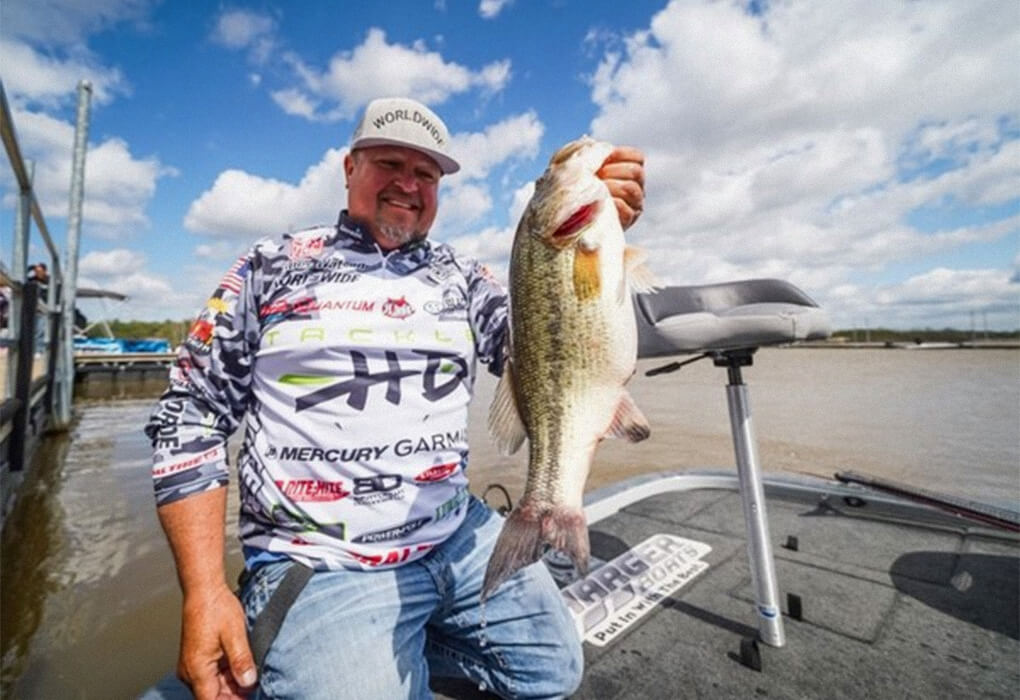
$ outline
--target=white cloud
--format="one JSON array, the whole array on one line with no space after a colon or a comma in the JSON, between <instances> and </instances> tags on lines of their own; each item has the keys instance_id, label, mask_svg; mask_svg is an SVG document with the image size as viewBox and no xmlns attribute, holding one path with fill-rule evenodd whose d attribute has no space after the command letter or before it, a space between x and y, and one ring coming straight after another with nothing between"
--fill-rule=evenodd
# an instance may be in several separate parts
<instances>
[{"instance_id":1,"label":"white cloud","mask_svg":"<svg viewBox=\"0 0 1020 700\"><path fill-rule=\"evenodd\" d=\"M477 88L488 94L500 91L509 81L511 73L509 60L493 62L476 71L456 63L445 61L439 53L428 50L423 42L419 41L410 46L388 43L384 30L372 27L368 32L363 43L353 49L335 54L324 71L308 65L294 53L284 57L299 78L301 86L287 88L274 95L274 100L290 113L318 121L330 122L353 117L361 106L375 98L390 95L405 95L429 104L443 103L449 96Z\"/></svg>"},{"instance_id":2,"label":"white cloud","mask_svg":"<svg viewBox=\"0 0 1020 700\"><path fill-rule=\"evenodd\" d=\"M347 149L329 149L320 162L310 167L299 182L294 184L234 169L222 172L209 189L190 205L184 223L187 230L216 237L253 239L263 236L334 221L338 212L345 205L343 161ZM462 164L462 171L452 178L443 180L436 230L443 232L458 230L480 219L492 209L491 195L486 185L478 181L488 177L494 168L532 157L537 153L544 127L535 114L530 112L508 118L479 132L453 134L451 148Z\"/></svg>"},{"instance_id":3,"label":"white cloud","mask_svg":"<svg viewBox=\"0 0 1020 700\"><path fill-rule=\"evenodd\" d=\"M464 133L454 134L451 138L451 152L458 158L462 168L460 176L464 178L485 178L493 166L511 159L515 160L532 159L537 155L545 127L534 112L527 112L516 116L512 116L488 127L482 132Z\"/></svg>"},{"instance_id":4,"label":"white cloud","mask_svg":"<svg viewBox=\"0 0 1020 700\"><path fill-rule=\"evenodd\" d=\"M142 268L146 261L145 255L138 251L121 248L104 251L93 251L81 257L79 261L79 274L83 276L111 276L122 275L127 271Z\"/></svg>"},{"instance_id":5,"label":"white cloud","mask_svg":"<svg viewBox=\"0 0 1020 700\"><path fill-rule=\"evenodd\" d=\"M75 103L77 86L81 79L87 78L92 86L92 102L99 105L108 104L116 95L127 93L128 87L119 69L102 66L90 53L79 51L70 57L59 58L36 50L24 43L0 39L0 62L4 67L4 87L13 105L35 104L48 108Z\"/></svg>"},{"instance_id":6,"label":"white cloud","mask_svg":"<svg viewBox=\"0 0 1020 700\"><path fill-rule=\"evenodd\" d=\"M3 31L7 35L50 45L69 45L81 42L90 34L122 22L131 22L140 27L147 26L148 16L155 3L151 0L90 0L86 3L79 0L9 0L3 4Z\"/></svg>"},{"instance_id":7,"label":"white cloud","mask_svg":"<svg viewBox=\"0 0 1020 700\"><path fill-rule=\"evenodd\" d=\"M488 189L480 184L469 182L442 188L439 199L440 204L436 221L433 227L433 232L441 235L440 232L452 229L462 229L466 226L475 223L492 209L492 200Z\"/></svg>"},{"instance_id":8,"label":"white cloud","mask_svg":"<svg viewBox=\"0 0 1020 700\"><path fill-rule=\"evenodd\" d=\"M329 149L321 161L308 169L299 183L295 184L258 176L239 170L227 170L220 174L210 188L190 205L183 225L190 231L222 237L240 237L252 240L262 236L333 222L343 203L343 158L345 150Z\"/></svg>"},{"instance_id":9,"label":"white cloud","mask_svg":"<svg viewBox=\"0 0 1020 700\"><path fill-rule=\"evenodd\" d=\"M219 14L209 39L213 42L231 49L248 49L251 60L258 64L266 63L276 45L276 20L270 15L243 9L229 9Z\"/></svg>"},{"instance_id":10,"label":"white cloud","mask_svg":"<svg viewBox=\"0 0 1020 700\"><path fill-rule=\"evenodd\" d=\"M943 2L928 3L772 2L760 16L736 2L670 2L649 24L606 53L591 79L591 96L599 110L590 128L598 138L640 146L646 152L647 198L645 215L629 239L653 250L653 265L660 277L675 283L696 283L765 275L787 276L841 314L841 294L853 288L856 299L880 303L859 278L876 279L890 263L950 252L972 244L990 245L1016 233L1020 221L1000 215L973 213L969 222L933 217L922 228L912 216L922 208L996 206L1015 201L1020 190L1020 141L1016 139L1020 93L1014 66L1020 47L1014 14L996 2ZM970 272L998 279L1011 273L1004 268ZM970 285L958 285L960 297L978 298ZM890 285L885 300L908 289Z\"/></svg>"},{"instance_id":11,"label":"white cloud","mask_svg":"<svg viewBox=\"0 0 1020 700\"><path fill-rule=\"evenodd\" d=\"M504 9L513 3L513 0L481 0L479 6L479 12L480 16L486 19L491 19L495 17Z\"/></svg>"},{"instance_id":12,"label":"white cloud","mask_svg":"<svg viewBox=\"0 0 1020 700\"><path fill-rule=\"evenodd\" d=\"M132 155L127 144L122 139L110 138L99 143L90 144L86 157L87 194L83 211L85 233L105 237L148 225L145 209L152 197L159 178L177 173L153 157L139 159ZM34 187L44 215L50 220L67 216L74 133L72 125L41 113L15 110L12 116L18 134L23 156L35 162ZM8 168L0 171L0 180L12 186L13 179ZM13 192L8 192L4 202L9 206L13 203Z\"/></svg>"}]
</instances>

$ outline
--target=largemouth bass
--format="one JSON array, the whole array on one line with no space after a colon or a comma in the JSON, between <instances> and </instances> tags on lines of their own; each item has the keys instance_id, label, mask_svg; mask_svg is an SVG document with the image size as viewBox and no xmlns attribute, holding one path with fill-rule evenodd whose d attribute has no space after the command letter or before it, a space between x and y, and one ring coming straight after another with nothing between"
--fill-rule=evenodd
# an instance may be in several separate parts
<instances>
[{"instance_id":1,"label":"largemouth bass","mask_svg":"<svg viewBox=\"0 0 1020 700\"><path fill-rule=\"evenodd\" d=\"M482 594L483 600L516 571L540 558L547 544L569 555L579 570L586 573L589 559L589 539L582 504L583 489L598 442L609 435L637 442L649 436L649 424L623 386L635 371L637 344L636 322L629 292L653 289L654 281L636 249L626 247L618 214L606 185L595 175L614 147L586 137L565 146L553 156L517 226L510 262L510 349L489 413L489 431L503 454L515 453L527 437L529 445L529 468L524 495L505 522L487 567Z\"/></svg>"}]
</instances>

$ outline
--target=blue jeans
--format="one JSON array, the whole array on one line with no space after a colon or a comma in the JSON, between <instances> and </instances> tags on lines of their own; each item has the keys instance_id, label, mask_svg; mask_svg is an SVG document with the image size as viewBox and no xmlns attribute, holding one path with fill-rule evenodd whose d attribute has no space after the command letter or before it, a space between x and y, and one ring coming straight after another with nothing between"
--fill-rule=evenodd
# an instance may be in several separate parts
<instances>
[{"instance_id":1,"label":"blue jeans","mask_svg":"<svg viewBox=\"0 0 1020 700\"><path fill-rule=\"evenodd\" d=\"M454 535L421 560L385 571L316 571L292 606L264 662L257 697L355 699L430 698L429 675L465 678L506 698L549 698L567 696L580 685L584 659L574 623L547 569L539 563L525 568L502 586L480 607L479 594L490 553L502 526L502 519L477 499L471 497L465 521ZM241 594L250 627L291 563L280 562L264 565L253 573Z\"/></svg>"}]
</instances>

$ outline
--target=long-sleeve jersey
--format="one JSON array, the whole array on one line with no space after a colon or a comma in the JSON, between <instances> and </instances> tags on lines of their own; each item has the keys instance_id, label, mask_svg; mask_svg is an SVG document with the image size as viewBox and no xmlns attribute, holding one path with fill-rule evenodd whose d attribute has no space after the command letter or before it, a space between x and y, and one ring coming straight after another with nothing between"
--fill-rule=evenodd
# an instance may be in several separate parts
<instances>
[{"instance_id":1,"label":"long-sleeve jersey","mask_svg":"<svg viewBox=\"0 0 1020 700\"><path fill-rule=\"evenodd\" d=\"M368 233L342 213L337 226L315 228L259 241L230 268L192 326L170 373L170 383L145 429L154 446L152 473L158 506L228 484L226 439L243 421L245 429L237 467L241 499L240 534L248 559L286 556L320 569L392 566L415 560L449 536L462 521L467 497L467 412L478 360L499 372L506 325L506 293L477 262L459 258L448 245L421 241L384 254Z\"/></svg>"}]
</instances>

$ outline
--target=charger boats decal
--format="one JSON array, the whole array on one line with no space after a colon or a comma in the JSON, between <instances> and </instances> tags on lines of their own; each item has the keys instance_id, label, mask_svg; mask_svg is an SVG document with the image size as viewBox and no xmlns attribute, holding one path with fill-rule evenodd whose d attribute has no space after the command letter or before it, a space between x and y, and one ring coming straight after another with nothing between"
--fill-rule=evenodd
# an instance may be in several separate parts
<instances>
[{"instance_id":1,"label":"charger boats decal","mask_svg":"<svg viewBox=\"0 0 1020 700\"><path fill-rule=\"evenodd\" d=\"M654 608L665 598L688 583L708 568L709 564L702 560L712 549L708 544L666 534L656 534L608 562L591 571L587 576L564 587L561 593L571 612L583 640L597 646L606 646Z\"/></svg>"}]
</instances>

